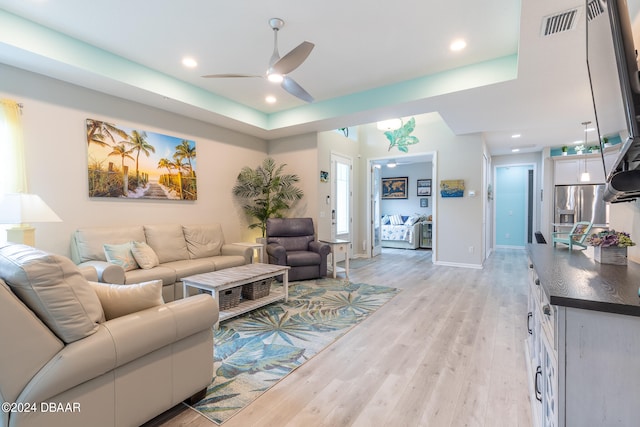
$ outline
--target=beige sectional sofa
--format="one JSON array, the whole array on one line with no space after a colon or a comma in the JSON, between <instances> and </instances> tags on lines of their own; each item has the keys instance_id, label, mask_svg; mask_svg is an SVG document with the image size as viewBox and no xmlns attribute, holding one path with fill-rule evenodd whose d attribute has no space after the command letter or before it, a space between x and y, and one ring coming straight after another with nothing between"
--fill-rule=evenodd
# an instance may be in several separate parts
<instances>
[{"instance_id":1,"label":"beige sectional sofa","mask_svg":"<svg viewBox=\"0 0 640 427\"><path fill-rule=\"evenodd\" d=\"M68 258L47 253L25 245L5 244L0 246L0 390L3 409L0 413L0 427L68 427L137 426L204 390L210 384L213 373L213 326L219 315L216 302L209 295L199 295L164 304L161 298L162 285L158 280L139 287L88 282L76 265ZM141 289L153 293L153 298L141 298ZM120 312L115 315L106 308L111 305ZM128 307L129 313L122 312L124 306Z\"/></svg>"},{"instance_id":2,"label":"beige sectional sofa","mask_svg":"<svg viewBox=\"0 0 640 427\"><path fill-rule=\"evenodd\" d=\"M91 266L96 269L101 282L120 284L138 283L151 280L160 279L163 283L163 296L165 301L171 301L182 297L182 286L181 279L190 275L208 272L250 263L253 255L252 248L225 243L223 232L220 223L201 225L187 225L171 224L99 227L82 228L75 231L71 241L71 259L81 267ZM127 271L122 266L107 261L104 245L120 245L133 242L145 242L157 256L158 264L150 268L134 268Z\"/></svg>"}]
</instances>

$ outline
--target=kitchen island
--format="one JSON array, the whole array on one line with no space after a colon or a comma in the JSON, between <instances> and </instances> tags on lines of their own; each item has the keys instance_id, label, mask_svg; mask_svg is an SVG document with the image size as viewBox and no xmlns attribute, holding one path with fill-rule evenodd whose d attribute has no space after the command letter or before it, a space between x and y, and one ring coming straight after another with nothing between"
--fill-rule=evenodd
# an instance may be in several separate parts
<instances>
[{"instance_id":1,"label":"kitchen island","mask_svg":"<svg viewBox=\"0 0 640 427\"><path fill-rule=\"evenodd\" d=\"M528 334L526 341L527 362L530 373L530 389L534 425L585 426L589 425L608 426L621 426L638 425L637 406L640 402L640 299L637 294L640 283L640 265L629 261L627 266L599 264L592 259L592 248L578 250L533 243L527 247L529 258L529 298L527 318Z\"/></svg>"}]
</instances>

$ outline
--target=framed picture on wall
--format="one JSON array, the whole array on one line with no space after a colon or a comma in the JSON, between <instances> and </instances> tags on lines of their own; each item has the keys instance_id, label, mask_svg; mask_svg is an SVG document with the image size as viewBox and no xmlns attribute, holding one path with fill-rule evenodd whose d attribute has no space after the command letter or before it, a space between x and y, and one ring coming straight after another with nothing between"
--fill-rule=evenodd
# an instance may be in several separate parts
<instances>
[{"instance_id":1,"label":"framed picture on wall","mask_svg":"<svg viewBox=\"0 0 640 427\"><path fill-rule=\"evenodd\" d=\"M431 196L431 192L432 180L430 179L418 179L417 182L417 196Z\"/></svg>"},{"instance_id":2,"label":"framed picture on wall","mask_svg":"<svg viewBox=\"0 0 640 427\"><path fill-rule=\"evenodd\" d=\"M421 198L420 201L420 207L426 207L424 208L428 207L428 199L426 198Z\"/></svg>"},{"instance_id":3,"label":"framed picture on wall","mask_svg":"<svg viewBox=\"0 0 640 427\"><path fill-rule=\"evenodd\" d=\"M408 185L408 177L394 177L392 178L382 178L382 199L408 199L408 193L407 189Z\"/></svg>"}]
</instances>

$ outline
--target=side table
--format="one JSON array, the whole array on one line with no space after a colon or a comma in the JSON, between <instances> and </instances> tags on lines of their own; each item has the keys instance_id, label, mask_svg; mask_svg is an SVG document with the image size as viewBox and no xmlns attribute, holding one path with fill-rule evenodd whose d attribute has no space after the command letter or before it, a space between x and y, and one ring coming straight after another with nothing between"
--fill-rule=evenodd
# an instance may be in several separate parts
<instances>
[{"instance_id":1,"label":"side table","mask_svg":"<svg viewBox=\"0 0 640 427\"><path fill-rule=\"evenodd\" d=\"M349 249L350 241L342 239L337 239L333 240L318 240L331 246L332 260L332 277L335 279L338 271L345 273L345 276L348 280L349 272ZM345 254L345 268L337 267L337 259L336 254L343 253Z\"/></svg>"},{"instance_id":2,"label":"side table","mask_svg":"<svg viewBox=\"0 0 640 427\"><path fill-rule=\"evenodd\" d=\"M233 243L233 244L246 247L250 247L251 248L255 251L257 251L258 258L258 262L260 263L264 263L264 246L262 243L244 242L235 242L237 243Z\"/></svg>"}]
</instances>

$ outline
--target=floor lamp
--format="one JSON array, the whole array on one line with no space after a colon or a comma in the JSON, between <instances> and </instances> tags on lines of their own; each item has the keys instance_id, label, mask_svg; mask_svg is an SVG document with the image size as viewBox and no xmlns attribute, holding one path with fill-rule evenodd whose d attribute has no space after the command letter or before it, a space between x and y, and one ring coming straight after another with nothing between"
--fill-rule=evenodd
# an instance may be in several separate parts
<instances>
[{"instance_id":1,"label":"floor lamp","mask_svg":"<svg viewBox=\"0 0 640 427\"><path fill-rule=\"evenodd\" d=\"M8 193L0 196L0 224L14 224L17 226L7 229L7 241L15 243L23 243L31 246L35 246L35 229L29 224L41 222L59 222L63 221L57 215L38 195L22 193Z\"/></svg>"}]
</instances>

